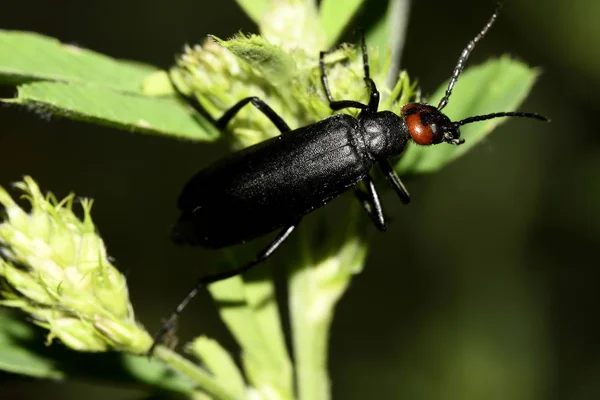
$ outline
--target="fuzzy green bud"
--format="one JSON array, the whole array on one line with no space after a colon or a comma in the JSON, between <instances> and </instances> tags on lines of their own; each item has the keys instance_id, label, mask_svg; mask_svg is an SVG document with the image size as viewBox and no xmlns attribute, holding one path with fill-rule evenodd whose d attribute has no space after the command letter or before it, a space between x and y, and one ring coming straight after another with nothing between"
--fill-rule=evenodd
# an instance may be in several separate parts
<instances>
[{"instance_id":1,"label":"fuzzy green bud","mask_svg":"<svg viewBox=\"0 0 600 400\"><path fill-rule=\"evenodd\" d=\"M80 201L84 216L82 222L73 212L74 195L69 195L59 203L52 194L43 196L33 178L25 177L23 181L16 184L32 207L28 214L0 186L0 203L4 208L6 217L0 225L0 246L2 253L0 260L0 276L4 282L1 291L3 298L0 304L22 310L30 314L39 325L49 329L49 341L56 337L69 347L81 351L101 351L116 349L142 353L151 345L150 336L136 323L129 298L125 279L111 263L102 239L98 236L90 214L92 202L84 199Z\"/></svg>"},{"instance_id":2,"label":"fuzzy green bud","mask_svg":"<svg viewBox=\"0 0 600 400\"><path fill-rule=\"evenodd\" d=\"M170 72L172 80L181 92L195 97L203 108L215 119L220 118L224 112L242 99L252 96L258 97L270 106L293 129L316 122L332 114L320 80L319 52L298 47L282 45L285 38L265 33L264 37L256 35L239 35L227 41L212 37L206 40L203 44L185 48L175 67ZM354 46L345 45L325 57L326 70L333 99L349 99L368 103L369 89L364 79L363 65L360 50ZM248 146L280 134L272 122L252 106L248 105L241 109L227 126L227 131L232 134L234 146L239 148ZM391 99L390 95L400 95L399 90L392 90L385 86L385 76L389 66L390 54L386 53L382 58L377 51L371 51L371 76L376 82L382 96L381 109L391 109L398 113L397 97ZM409 98L415 92L403 83L402 98ZM277 32L277 23L273 22L267 30ZM348 109L342 111L357 115L359 110Z\"/></svg>"}]
</instances>

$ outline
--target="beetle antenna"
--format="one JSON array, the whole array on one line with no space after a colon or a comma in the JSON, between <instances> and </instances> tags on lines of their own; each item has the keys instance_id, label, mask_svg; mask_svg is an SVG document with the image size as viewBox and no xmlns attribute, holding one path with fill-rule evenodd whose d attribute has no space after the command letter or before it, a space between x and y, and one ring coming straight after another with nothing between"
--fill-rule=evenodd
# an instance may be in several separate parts
<instances>
[{"instance_id":1,"label":"beetle antenna","mask_svg":"<svg viewBox=\"0 0 600 400\"><path fill-rule=\"evenodd\" d=\"M498 16L503 3L503 1L498 1L494 12L484 27L475 38L471 40L462 52L455 67L447 88L444 96L441 100L437 108L441 111L447 104L450 96L459 76L465 67L466 62L475 46L487 33L494 23Z\"/></svg>"},{"instance_id":2,"label":"beetle antenna","mask_svg":"<svg viewBox=\"0 0 600 400\"><path fill-rule=\"evenodd\" d=\"M551 121L548 118L536 113L520 112L498 112L496 113L486 114L467 118L460 121L453 122L453 125L457 127L465 125L470 123L482 121L502 117L516 117L531 118L547 122Z\"/></svg>"}]
</instances>

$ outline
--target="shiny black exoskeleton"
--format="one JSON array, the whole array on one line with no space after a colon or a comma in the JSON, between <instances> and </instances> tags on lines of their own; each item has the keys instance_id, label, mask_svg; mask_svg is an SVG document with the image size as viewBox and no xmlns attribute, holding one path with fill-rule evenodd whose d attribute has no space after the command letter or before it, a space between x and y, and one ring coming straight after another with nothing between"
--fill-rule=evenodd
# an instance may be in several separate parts
<instances>
[{"instance_id":1,"label":"shiny black exoskeleton","mask_svg":"<svg viewBox=\"0 0 600 400\"><path fill-rule=\"evenodd\" d=\"M372 167L377 163L404 204L410 201L409 195L387 158L401 154L410 139L423 146L445 142L458 145L464 142L460 137L460 125L500 117L524 117L547 120L538 114L515 112L503 112L472 117L454 123L441 111L446 105L456 82L474 45L483 38L497 18L501 3L499 2L492 16L482 30L464 49L454 70L444 97L437 107L419 103L411 103L404 106L400 116L388 111L378 111L380 94L370 76L367 53L363 37L362 48L365 80L371 91L368 105L351 100L336 101L332 98L325 71L324 52L320 54L321 81L331 109L355 108L361 110L357 118L343 114L337 114L310 125L293 130L265 103L255 96L241 100L216 121L217 126L224 129L241 108L250 103L267 116L280 131L281 135L229 155L199 172L186 184L178 203L181 215L173 230L173 239L179 243L214 248L225 247L256 238L282 228L276 238L251 261L233 270L202 277L177 308L155 337L154 346L171 326L177 316L201 287L242 273L265 260L286 240L304 215L325 204L353 187L357 197L378 229L385 230L386 224L378 194L370 174ZM366 191L356 188L359 182L365 182ZM193 107L199 108L193 97L188 99Z\"/></svg>"},{"instance_id":2,"label":"shiny black exoskeleton","mask_svg":"<svg viewBox=\"0 0 600 400\"><path fill-rule=\"evenodd\" d=\"M280 227L295 224L302 216L323 205L363 180L368 179L371 168L377 161L402 153L408 140L406 125L403 120L392 112L373 112L366 110L358 119L345 114L337 114L311 125L291 131L256 145L234 153L201 171L189 181L179 199L179 204L182 214L173 232L174 239L179 242L207 247L218 248L235 244L264 235ZM385 230L385 222L378 219L378 226ZM407 201L409 194L403 194Z\"/></svg>"}]
</instances>

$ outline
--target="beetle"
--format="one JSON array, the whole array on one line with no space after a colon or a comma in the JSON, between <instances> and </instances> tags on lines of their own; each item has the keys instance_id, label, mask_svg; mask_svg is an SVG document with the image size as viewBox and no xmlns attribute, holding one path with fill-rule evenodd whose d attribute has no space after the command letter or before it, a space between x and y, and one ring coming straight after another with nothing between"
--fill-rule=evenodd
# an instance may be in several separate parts
<instances>
[{"instance_id":1,"label":"beetle","mask_svg":"<svg viewBox=\"0 0 600 400\"><path fill-rule=\"evenodd\" d=\"M375 164L379 166L402 202L410 203L410 195L387 159L401 154L410 140L422 145L445 143L459 145L465 142L460 136L460 127L466 124L501 117L522 117L548 121L546 117L534 113L518 112L500 112L476 116L453 122L442 112L473 48L487 33L497 18L502 4L501 0L483 29L468 44L459 57L444 96L437 107L422 103L410 103L403 106L399 115L389 111L378 111L380 93L371 77L364 35L361 35L364 79L370 91L368 105L352 100L333 100L325 69L324 57L328 52L321 52L319 57L320 79L330 107L334 111L350 108L361 110L358 117L342 114L335 114L316 123L292 130L280 116L258 97L243 98L214 122L218 128L225 129L233 117L249 102L265 115L280 131L281 135L231 154L200 171L186 184L178 200L181 215L172 232L172 239L177 243L218 249L247 241L280 229L279 233L252 261L230 270L201 277L156 334L149 355L179 314L202 287L243 273L264 261L289 237L304 215L322 206L352 188L374 224L381 231L386 231L386 223L379 196L370 173ZM181 93L198 112L200 106L194 98ZM357 188L359 182L364 182L367 191Z\"/></svg>"}]
</instances>

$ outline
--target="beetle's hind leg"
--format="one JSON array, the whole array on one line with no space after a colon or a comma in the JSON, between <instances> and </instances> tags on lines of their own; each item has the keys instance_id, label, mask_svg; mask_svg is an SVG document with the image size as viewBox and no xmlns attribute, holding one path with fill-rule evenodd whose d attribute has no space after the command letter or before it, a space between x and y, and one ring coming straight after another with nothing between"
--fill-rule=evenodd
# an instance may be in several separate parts
<instances>
[{"instance_id":1,"label":"beetle's hind leg","mask_svg":"<svg viewBox=\"0 0 600 400\"><path fill-rule=\"evenodd\" d=\"M239 267L218 273L205 276L200 278L182 301L178 305L166 321L162 325L154 336L152 345L146 354L151 356L155 348L164 336L173 326L177 318L190 301L193 299L200 290L210 284L227 279L234 276L239 275L247 271L268 259L290 235L298 225L298 222L288 226L279 232L277 236L271 243L258 253L255 259Z\"/></svg>"}]
</instances>

